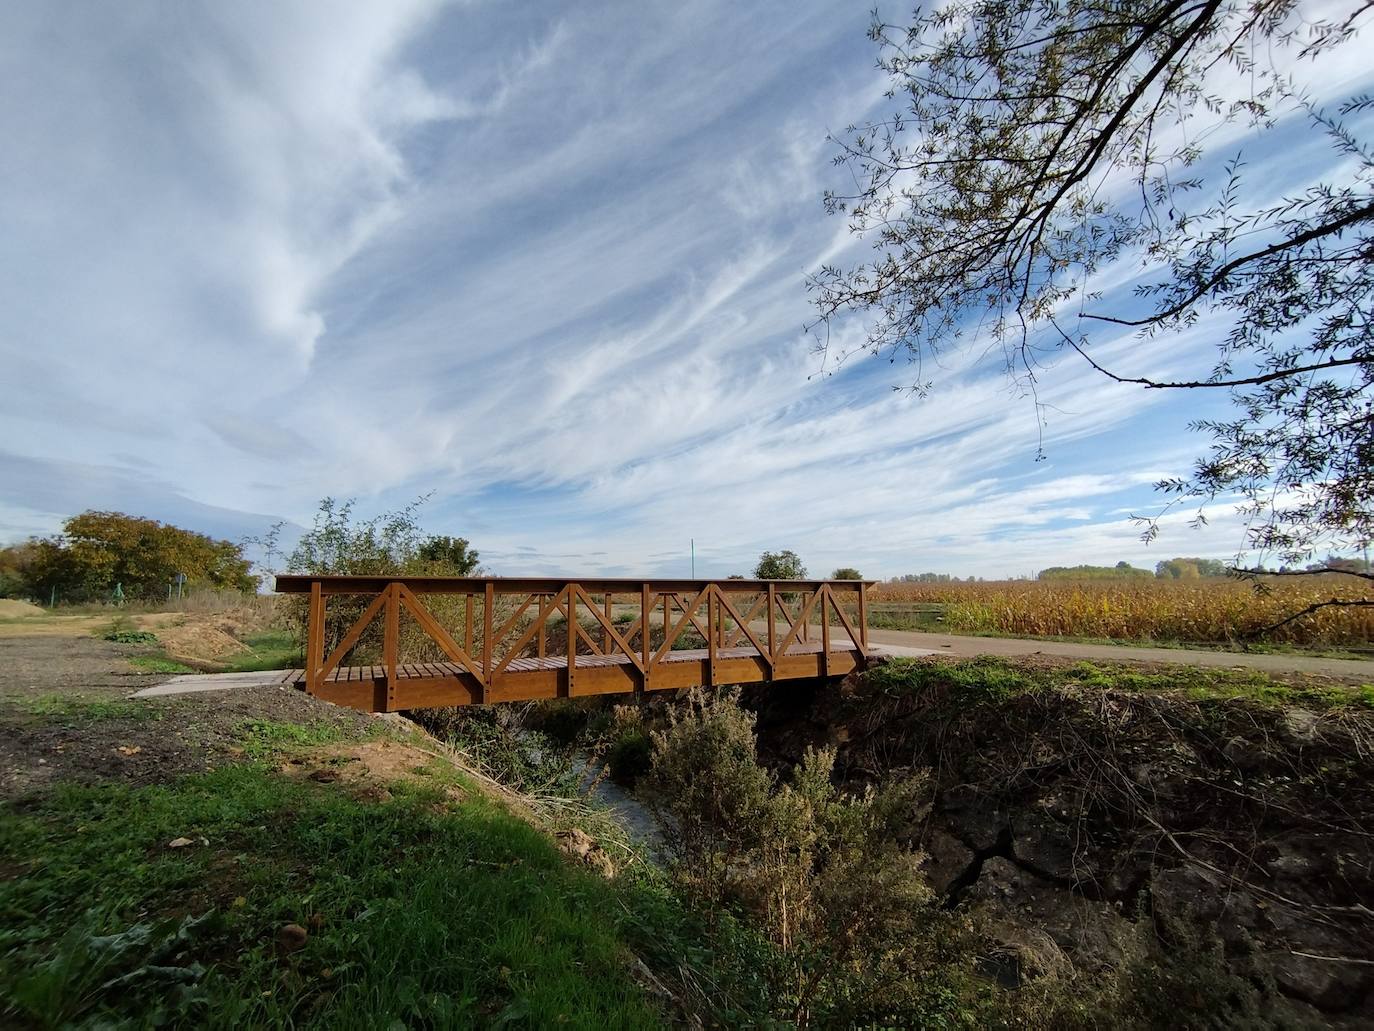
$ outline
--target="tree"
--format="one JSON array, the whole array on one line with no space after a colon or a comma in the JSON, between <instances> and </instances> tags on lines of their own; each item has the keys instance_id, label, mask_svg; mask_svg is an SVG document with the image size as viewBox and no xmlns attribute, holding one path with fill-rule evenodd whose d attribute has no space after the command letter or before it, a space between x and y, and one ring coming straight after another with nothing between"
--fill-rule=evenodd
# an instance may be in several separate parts
<instances>
[{"instance_id":1,"label":"tree","mask_svg":"<svg viewBox=\"0 0 1374 1031\"><path fill-rule=\"evenodd\" d=\"M807 572L800 558L791 550L775 552L764 551L754 569L754 579L784 580L789 579L806 579Z\"/></svg>"},{"instance_id":2,"label":"tree","mask_svg":"<svg viewBox=\"0 0 1374 1031\"><path fill-rule=\"evenodd\" d=\"M242 555L242 546L153 520L116 512L88 511L65 520L60 536L33 540L24 575L30 594L45 599L54 591L67 601L106 598L118 583L126 597L164 598L168 585L183 573L191 585L248 592L257 589L258 578L250 574L251 562Z\"/></svg>"},{"instance_id":3,"label":"tree","mask_svg":"<svg viewBox=\"0 0 1374 1031\"><path fill-rule=\"evenodd\" d=\"M398 509L366 519L354 518L354 501L322 498L312 523L283 562L287 572L320 575L430 575L469 576L478 572L478 553L465 538L427 534L420 526L418 512L430 495L425 495ZM367 607L368 599L344 595L332 599L326 611L325 628L326 653L332 650ZM401 649L418 661L439 657L432 641L409 624L403 622ZM423 602L432 615L451 627L461 615L462 599L456 595L426 595ZM286 619L302 641L308 621L307 598L295 594L288 600ZM380 654L382 628L378 619L365 631L349 656ZM278 522L263 537L251 541L268 555L281 555L277 544L284 525Z\"/></svg>"},{"instance_id":4,"label":"tree","mask_svg":"<svg viewBox=\"0 0 1374 1031\"><path fill-rule=\"evenodd\" d=\"M39 543L35 537L0 549L0 598L21 598L31 594L27 574L36 557Z\"/></svg>"},{"instance_id":5,"label":"tree","mask_svg":"<svg viewBox=\"0 0 1374 1031\"><path fill-rule=\"evenodd\" d=\"M829 579L836 580L862 580L863 577L860 571L852 567L841 567L834 570Z\"/></svg>"},{"instance_id":6,"label":"tree","mask_svg":"<svg viewBox=\"0 0 1374 1031\"><path fill-rule=\"evenodd\" d=\"M1210 500L1239 494L1248 518L1245 546L1296 563L1321 550L1360 551L1374 536L1374 165L1367 134L1374 96L1354 96L1328 111L1308 99L1299 78L1339 50L1353 46L1372 9L1368 0L1340 0L1321 17L1288 0L953 0L898 28L875 20L871 30L895 106L888 116L845 131L834 142L858 189L824 198L828 211L846 213L852 231L873 241L875 256L848 269L826 266L811 281L823 327L842 312L863 312L872 319L863 350L917 362L916 391L927 392L924 359L952 345L977 320L993 329L1010 372L1033 396L1045 353L1056 348L1112 380L1154 390L1229 390L1236 417L1195 423L1213 442L1188 476L1160 481L1168 503L1197 502L1200 521ZM1295 149L1302 130L1331 148L1323 177L1282 198L1255 201L1240 156L1217 169L1202 144L1219 130L1249 133L1262 147ZM1104 353L1109 334L1136 334L1135 366L1146 365L1156 340L1205 325L1190 373L1169 380L1135 374ZM1133 263L1145 269L1133 299L1116 302L1107 281ZM1147 540L1158 532L1157 516L1142 519ZM1216 81L1228 73L1234 95L1224 96Z\"/></svg>"},{"instance_id":7,"label":"tree","mask_svg":"<svg viewBox=\"0 0 1374 1031\"><path fill-rule=\"evenodd\" d=\"M1180 557L1156 563L1156 577L1163 579L1190 579L1224 577L1227 573L1226 563L1213 559Z\"/></svg>"},{"instance_id":8,"label":"tree","mask_svg":"<svg viewBox=\"0 0 1374 1031\"><path fill-rule=\"evenodd\" d=\"M466 538L445 536L432 536L420 543L417 554L419 561L431 564L436 567L436 575L473 576L479 569L479 553L470 547L470 543Z\"/></svg>"}]
</instances>

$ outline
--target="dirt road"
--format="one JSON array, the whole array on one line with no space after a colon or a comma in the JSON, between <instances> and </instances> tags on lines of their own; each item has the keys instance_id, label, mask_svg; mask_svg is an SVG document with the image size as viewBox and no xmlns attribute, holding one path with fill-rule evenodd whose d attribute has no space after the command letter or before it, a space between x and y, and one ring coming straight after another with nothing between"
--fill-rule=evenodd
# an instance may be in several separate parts
<instances>
[{"instance_id":1,"label":"dirt road","mask_svg":"<svg viewBox=\"0 0 1374 1031\"><path fill-rule=\"evenodd\" d=\"M957 635L870 629L870 642L880 645L919 649L961 657L988 655L1009 657L1043 655L1090 660L1152 662L1217 667L1247 667L1270 673L1308 673L1374 683L1374 660L1322 658L1313 656L1127 646Z\"/></svg>"}]
</instances>

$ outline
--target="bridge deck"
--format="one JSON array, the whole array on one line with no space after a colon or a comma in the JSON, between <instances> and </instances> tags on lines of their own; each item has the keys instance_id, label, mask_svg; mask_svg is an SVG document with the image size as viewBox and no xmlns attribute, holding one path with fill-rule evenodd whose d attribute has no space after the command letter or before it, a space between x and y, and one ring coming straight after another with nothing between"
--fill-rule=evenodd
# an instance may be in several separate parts
<instances>
[{"instance_id":1,"label":"bridge deck","mask_svg":"<svg viewBox=\"0 0 1374 1031\"><path fill-rule=\"evenodd\" d=\"M395 683L389 683L385 665L341 666L324 678L314 693L323 700L365 710L382 711L488 702L549 699L634 691L643 682L640 674L626 654L578 655L570 682L566 655L515 659L496 677L483 695L480 671L452 661L397 664ZM854 671L859 663L850 640L841 637L825 657L820 642L802 642L790 646L785 657L780 656L772 677L765 659L752 647L718 648L715 653L715 683L728 684L838 676ZM709 649L681 649L665 654L647 685L651 691L712 684ZM280 682L303 689L306 685L305 669L288 670Z\"/></svg>"}]
</instances>

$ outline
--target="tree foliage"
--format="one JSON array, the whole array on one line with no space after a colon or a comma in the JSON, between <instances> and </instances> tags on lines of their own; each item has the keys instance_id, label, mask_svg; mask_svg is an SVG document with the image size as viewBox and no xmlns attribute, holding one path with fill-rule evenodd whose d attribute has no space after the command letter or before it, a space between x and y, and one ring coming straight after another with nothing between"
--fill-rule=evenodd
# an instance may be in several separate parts
<instances>
[{"instance_id":1,"label":"tree foliage","mask_svg":"<svg viewBox=\"0 0 1374 1031\"><path fill-rule=\"evenodd\" d=\"M767 551L763 552L753 571L754 579L784 580L789 579L805 579L808 572L798 555L789 549L776 552Z\"/></svg>"},{"instance_id":2,"label":"tree foliage","mask_svg":"<svg viewBox=\"0 0 1374 1031\"><path fill-rule=\"evenodd\" d=\"M116 512L88 511L65 520L61 535L34 539L8 552L22 562L22 575L26 589L33 596L45 600L55 591L59 598L67 600L106 599L118 584L127 598L165 598L170 583L183 573L190 585L247 592L257 589L258 578L250 574L251 562L242 555L242 546L153 520Z\"/></svg>"},{"instance_id":3,"label":"tree foliage","mask_svg":"<svg viewBox=\"0 0 1374 1031\"><path fill-rule=\"evenodd\" d=\"M831 573L830 579L835 580L862 580L863 576L859 570L853 567L839 567Z\"/></svg>"},{"instance_id":4,"label":"tree foliage","mask_svg":"<svg viewBox=\"0 0 1374 1031\"><path fill-rule=\"evenodd\" d=\"M1374 97L1362 94L1326 110L1307 98L1302 80L1339 50L1360 46L1356 35L1372 18L1369 0L1339 0L1316 15L1290 0L957 0L919 12L907 27L874 22L871 32L889 81L890 114L840 134L836 160L852 173L855 190L825 197L875 249L874 257L849 268L825 267L811 281L823 323L848 310L869 316L866 350L918 362L916 390L930 389L923 360L953 344L968 326L990 327L1002 344L1007 369L1034 393L1044 354L1054 347L1087 361L1106 377L1146 389L1229 390L1236 417L1195 423L1213 442L1189 475L1158 484L1173 500L1198 503L1239 495L1248 518L1247 546L1281 561L1302 561L1318 551L1364 548L1374 536L1374 272L1374 153L1366 136ZM1243 157L1216 168L1218 134L1256 140L1255 150L1317 143L1328 147L1323 173L1306 187L1276 198L1250 186ZM1139 375L1165 337L1195 327L1200 331L1189 372L1169 380ZM1139 282L1133 297L1119 302L1110 280L1135 265ZM1105 347L1123 333L1136 337L1129 357L1109 357Z\"/></svg>"},{"instance_id":5,"label":"tree foliage","mask_svg":"<svg viewBox=\"0 0 1374 1031\"><path fill-rule=\"evenodd\" d=\"M1134 567L1123 561L1113 566L1080 565L1069 567L1047 567L1039 572L1037 579L1042 580L1111 580L1141 578L1148 578L1152 576L1149 570Z\"/></svg>"},{"instance_id":6,"label":"tree foliage","mask_svg":"<svg viewBox=\"0 0 1374 1031\"><path fill-rule=\"evenodd\" d=\"M404 507L365 519L355 517L353 501L326 497L320 502L310 528L306 530L283 561L285 572L324 575L409 575L468 576L480 574L479 555L466 538L430 534L421 526L418 512L428 497L420 497ZM367 605L366 597L341 596L331 599L325 622L326 651L332 650ZM441 657L429 652L438 647L407 622L402 627L401 653L416 661ZM302 641L309 618L305 596L293 596L283 617ZM458 596L426 596L425 603L433 615L452 624L461 601ZM369 656L379 653L381 634L380 620L374 622L350 655ZM280 556L279 540L284 526L277 523L263 538L252 541L270 556Z\"/></svg>"},{"instance_id":7,"label":"tree foliage","mask_svg":"<svg viewBox=\"0 0 1374 1031\"><path fill-rule=\"evenodd\" d=\"M1180 557L1157 562L1155 573L1156 577L1162 579L1192 579L1225 577L1228 573L1227 563L1214 559Z\"/></svg>"}]
</instances>

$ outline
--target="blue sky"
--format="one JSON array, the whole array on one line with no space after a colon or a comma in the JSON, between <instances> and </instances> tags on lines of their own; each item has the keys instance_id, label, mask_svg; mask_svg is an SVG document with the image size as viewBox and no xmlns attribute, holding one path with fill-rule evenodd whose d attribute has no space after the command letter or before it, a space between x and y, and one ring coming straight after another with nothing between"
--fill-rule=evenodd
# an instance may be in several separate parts
<instances>
[{"instance_id":1,"label":"blue sky","mask_svg":"<svg viewBox=\"0 0 1374 1031\"><path fill-rule=\"evenodd\" d=\"M1205 443L1185 422L1226 409L1223 397L1166 396L1108 384L1079 361L1054 360L1040 380L1047 460L1036 463L1036 411L979 352L946 356L924 401L890 388L911 382L909 368L866 359L826 368L801 327L812 318L804 278L823 261L849 262L864 252L819 200L838 181L826 135L883 108L862 4L510 4L394 3L9 5L0 49L0 277L0 541L48 532L85 507L121 509L237 540L279 520L306 525L321 496L357 497L359 512L376 513L432 491L422 519L431 530L469 536L495 574L683 575L694 536L699 575L745 572L763 548L793 548L816 574L844 563L875 577L929 569L987 576L1024 574L1052 564L1235 554L1241 527L1225 505L1201 533L1180 513L1148 549L1126 515L1159 507L1151 482L1183 471ZM1124 374L1206 373L1209 324L1146 350L1128 336L1098 347ZM1247 153L1256 181L1275 191L1302 185L1313 164L1299 152ZM1371 78L1354 53L1313 73L1318 97L1344 96ZM1222 134L1213 145L1229 155L1246 141Z\"/></svg>"}]
</instances>

